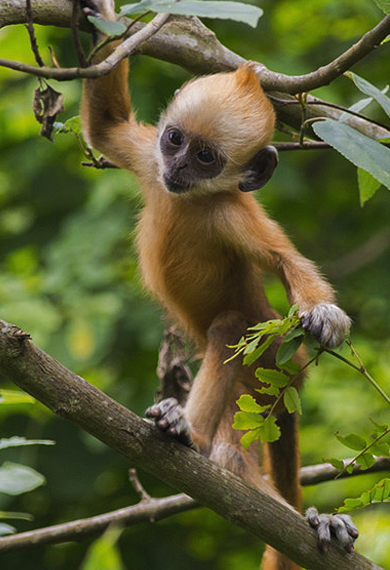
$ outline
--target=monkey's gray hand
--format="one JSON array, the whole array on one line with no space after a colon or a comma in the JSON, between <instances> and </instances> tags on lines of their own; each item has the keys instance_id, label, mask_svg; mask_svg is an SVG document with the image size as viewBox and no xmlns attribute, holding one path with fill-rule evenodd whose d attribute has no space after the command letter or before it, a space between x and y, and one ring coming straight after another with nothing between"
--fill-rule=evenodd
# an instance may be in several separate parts
<instances>
[{"instance_id":1,"label":"monkey's gray hand","mask_svg":"<svg viewBox=\"0 0 390 570\"><path fill-rule=\"evenodd\" d=\"M167 398L158 403L153 405L146 410L146 417L155 421L155 425L162 431L163 431L189 447L196 449L198 449L192 438L190 425L185 417L184 409L179 404L175 398L171 397L172 398Z\"/></svg>"},{"instance_id":2,"label":"monkey's gray hand","mask_svg":"<svg viewBox=\"0 0 390 570\"><path fill-rule=\"evenodd\" d=\"M309 310L303 312L300 316L302 325L305 330L309 331L319 343L328 348L333 348L339 346L345 340L349 333L351 321L344 311L340 309L337 305L329 303L319 303Z\"/></svg>"},{"instance_id":3,"label":"monkey's gray hand","mask_svg":"<svg viewBox=\"0 0 390 570\"><path fill-rule=\"evenodd\" d=\"M80 4L83 11L87 16L102 17L107 20L116 20L114 0L80 0Z\"/></svg>"},{"instance_id":4,"label":"monkey's gray hand","mask_svg":"<svg viewBox=\"0 0 390 570\"><path fill-rule=\"evenodd\" d=\"M319 548L322 552L326 552L333 536L348 553L354 552L354 542L358 536L359 532L349 516L344 514L336 514L332 515L326 514L319 514L313 506L306 510L306 516L310 526L317 531L317 540Z\"/></svg>"}]
</instances>

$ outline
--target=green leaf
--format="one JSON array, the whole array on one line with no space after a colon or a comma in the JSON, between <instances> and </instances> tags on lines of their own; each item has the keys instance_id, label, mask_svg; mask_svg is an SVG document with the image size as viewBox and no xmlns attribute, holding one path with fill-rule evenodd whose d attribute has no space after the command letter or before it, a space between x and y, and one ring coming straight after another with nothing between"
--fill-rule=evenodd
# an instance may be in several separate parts
<instances>
[{"instance_id":1,"label":"green leaf","mask_svg":"<svg viewBox=\"0 0 390 570\"><path fill-rule=\"evenodd\" d=\"M361 207L373 196L380 187L381 183L368 172L360 168L358 168L357 172L360 201Z\"/></svg>"},{"instance_id":2,"label":"green leaf","mask_svg":"<svg viewBox=\"0 0 390 570\"><path fill-rule=\"evenodd\" d=\"M288 340L287 341L287 336L283 344L279 348L277 352L276 358L276 362L278 366L280 366L291 359L297 351L301 345L304 337L301 332L301 335L297 335Z\"/></svg>"},{"instance_id":3,"label":"green leaf","mask_svg":"<svg viewBox=\"0 0 390 570\"><path fill-rule=\"evenodd\" d=\"M259 367L261 368L257 368L255 373L257 378L261 381L270 384L279 388L283 387L287 385L290 379L287 375L282 372L271 369L266 369Z\"/></svg>"},{"instance_id":4,"label":"green leaf","mask_svg":"<svg viewBox=\"0 0 390 570\"><path fill-rule=\"evenodd\" d=\"M252 396L244 394L244 395L239 396L241 397L237 400L237 403L241 411L245 412L254 413L260 413L265 410L264 409L264 408L260 406Z\"/></svg>"},{"instance_id":5,"label":"green leaf","mask_svg":"<svg viewBox=\"0 0 390 570\"><path fill-rule=\"evenodd\" d=\"M390 13L390 0L374 0L378 7L383 10L384 13L386 14Z\"/></svg>"},{"instance_id":6,"label":"green leaf","mask_svg":"<svg viewBox=\"0 0 390 570\"><path fill-rule=\"evenodd\" d=\"M259 439L260 435L260 431L259 429L255 429L249 431L242 436L240 440L241 445L246 449L248 449L251 444L255 441Z\"/></svg>"},{"instance_id":7,"label":"green leaf","mask_svg":"<svg viewBox=\"0 0 390 570\"><path fill-rule=\"evenodd\" d=\"M290 359L282 363L278 362L277 363L278 367L280 368L290 375L297 375L301 370L301 366L296 362L291 359Z\"/></svg>"},{"instance_id":8,"label":"green leaf","mask_svg":"<svg viewBox=\"0 0 390 570\"><path fill-rule=\"evenodd\" d=\"M0 469L0 492L1 492L11 495L18 495L32 490L44 484L45 480L44 476L33 469L29 467L9 462L5 462Z\"/></svg>"},{"instance_id":9,"label":"green leaf","mask_svg":"<svg viewBox=\"0 0 390 570\"><path fill-rule=\"evenodd\" d=\"M15 437L0 439L0 450L5 449L11 447L16 447L34 445L55 445L55 442L50 440L28 440L23 437L13 436Z\"/></svg>"},{"instance_id":10,"label":"green leaf","mask_svg":"<svg viewBox=\"0 0 390 570\"><path fill-rule=\"evenodd\" d=\"M366 80L352 72L347 72L345 75L351 79L355 84L358 89L363 93L373 98L382 108L390 118L390 99L379 89L370 83Z\"/></svg>"},{"instance_id":11,"label":"green leaf","mask_svg":"<svg viewBox=\"0 0 390 570\"><path fill-rule=\"evenodd\" d=\"M335 435L336 437L342 444L351 449L360 451L366 448L367 444L366 440L362 437L357 434L350 434L344 437L337 433Z\"/></svg>"},{"instance_id":12,"label":"green leaf","mask_svg":"<svg viewBox=\"0 0 390 570\"><path fill-rule=\"evenodd\" d=\"M0 405L31 404L36 403L36 400L31 396L22 392L10 390L0 390Z\"/></svg>"},{"instance_id":13,"label":"green leaf","mask_svg":"<svg viewBox=\"0 0 390 570\"><path fill-rule=\"evenodd\" d=\"M240 412L235 413L234 418L233 429L240 430L256 429L262 424L264 423L264 418L258 413L254 413L244 412L240 411Z\"/></svg>"},{"instance_id":14,"label":"green leaf","mask_svg":"<svg viewBox=\"0 0 390 570\"><path fill-rule=\"evenodd\" d=\"M368 491L364 491L359 498L351 498L345 499L344 504L337 510L340 512L355 510L361 508L370 504L381 503L385 503L390 502L390 478L385 478L375 485L372 489Z\"/></svg>"},{"instance_id":15,"label":"green leaf","mask_svg":"<svg viewBox=\"0 0 390 570\"><path fill-rule=\"evenodd\" d=\"M272 343L275 339L275 335L271 335L255 350L251 353L246 355L243 360L244 364L249 366L255 362L265 351Z\"/></svg>"},{"instance_id":16,"label":"green leaf","mask_svg":"<svg viewBox=\"0 0 390 570\"><path fill-rule=\"evenodd\" d=\"M375 459L371 453L364 453L359 457L357 461L363 471L364 470L370 468L371 466L375 464Z\"/></svg>"},{"instance_id":17,"label":"green leaf","mask_svg":"<svg viewBox=\"0 0 390 570\"><path fill-rule=\"evenodd\" d=\"M124 22L118 21L108 21L98 17L92 16L87 16L88 20L97 28L101 31L108 36L119 36L123 34L126 30L126 26Z\"/></svg>"},{"instance_id":18,"label":"green leaf","mask_svg":"<svg viewBox=\"0 0 390 570\"><path fill-rule=\"evenodd\" d=\"M344 462L343 461L336 458L327 458L322 461L329 463L336 469L340 471L343 470L344 466Z\"/></svg>"},{"instance_id":19,"label":"green leaf","mask_svg":"<svg viewBox=\"0 0 390 570\"><path fill-rule=\"evenodd\" d=\"M390 189L390 150L379 143L362 134L345 124L331 119L317 122L313 125L313 129L318 136L333 147L354 164L368 172L385 186Z\"/></svg>"},{"instance_id":20,"label":"green leaf","mask_svg":"<svg viewBox=\"0 0 390 570\"><path fill-rule=\"evenodd\" d=\"M166 0L155 0L153 1L144 1L134 5L130 4L122 6L120 13L122 15L126 15L134 13L140 13L147 8L155 12L161 12L182 15L192 15L200 17L223 19L228 19L245 23L256 28L259 19L263 14L263 10L259 7L243 3L219 0L215 1L211 0L202 1L196 0L183 0L177 2Z\"/></svg>"},{"instance_id":21,"label":"green leaf","mask_svg":"<svg viewBox=\"0 0 390 570\"><path fill-rule=\"evenodd\" d=\"M276 418L273 416L268 416L265 420L262 426L259 427L259 432L262 442L271 442L276 441L280 438L281 432L279 427L276 423Z\"/></svg>"},{"instance_id":22,"label":"green leaf","mask_svg":"<svg viewBox=\"0 0 390 570\"><path fill-rule=\"evenodd\" d=\"M284 404L289 413L297 412L302 415L301 401L298 392L296 388L291 385L284 393L283 398Z\"/></svg>"},{"instance_id":23,"label":"green leaf","mask_svg":"<svg viewBox=\"0 0 390 570\"><path fill-rule=\"evenodd\" d=\"M280 389L275 386L270 385L268 386L262 386L261 388L255 389L258 393L262 394L266 394L272 396L279 396L280 392Z\"/></svg>"},{"instance_id":24,"label":"green leaf","mask_svg":"<svg viewBox=\"0 0 390 570\"><path fill-rule=\"evenodd\" d=\"M17 532L17 529L14 527L5 523L0 523L0 536L4 536L13 534Z\"/></svg>"},{"instance_id":25,"label":"green leaf","mask_svg":"<svg viewBox=\"0 0 390 570\"><path fill-rule=\"evenodd\" d=\"M0 519L14 519L31 521L35 519L34 518L31 514L18 512L2 511L0 511Z\"/></svg>"},{"instance_id":26,"label":"green leaf","mask_svg":"<svg viewBox=\"0 0 390 570\"><path fill-rule=\"evenodd\" d=\"M85 559L81 567L81 570L125 570L117 543L120 536L123 530L116 527L109 527L109 529L98 539L94 542L87 552Z\"/></svg>"}]
</instances>

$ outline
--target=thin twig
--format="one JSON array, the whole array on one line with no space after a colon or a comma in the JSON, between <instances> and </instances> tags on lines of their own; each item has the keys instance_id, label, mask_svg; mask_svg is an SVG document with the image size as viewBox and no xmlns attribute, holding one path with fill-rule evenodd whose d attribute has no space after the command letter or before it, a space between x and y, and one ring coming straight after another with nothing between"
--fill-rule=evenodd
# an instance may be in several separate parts
<instances>
[{"instance_id":1,"label":"thin twig","mask_svg":"<svg viewBox=\"0 0 390 570\"><path fill-rule=\"evenodd\" d=\"M79 35L79 17L80 11L79 0L72 0L72 11L71 28L72 32L73 42L78 60L79 63L82 68L86 67L88 64L84 51L82 47Z\"/></svg>"},{"instance_id":2,"label":"thin twig","mask_svg":"<svg viewBox=\"0 0 390 570\"><path fill-rule=\"evenodd\" d=\"M40 67L44 67L44 63L40 55L38 46L35 34L33 22L31 4L31 0L26 0L27 24L27 28L29 35L31 47L36 61Z\"/></svg>"},{"instance_id":3,"label":"thin twig","mask_svg":"<svg viewBox=\"0 0 390 570\"><path fill-rule=\"evenodd\" d=\"M4 59L0 57L0 66L35 75L39 77L52 78L61 81L65 81L77 78L94 78L103 76L108 74L124 59L138 49L141 44L149 39L159 31L170 18L170 14L159 14L135 34L125 40L103 61L97 64L84 68L66 68L58 69L45 66L41 67L37 67L19 62Z\"/></svg>"}]
</instances>

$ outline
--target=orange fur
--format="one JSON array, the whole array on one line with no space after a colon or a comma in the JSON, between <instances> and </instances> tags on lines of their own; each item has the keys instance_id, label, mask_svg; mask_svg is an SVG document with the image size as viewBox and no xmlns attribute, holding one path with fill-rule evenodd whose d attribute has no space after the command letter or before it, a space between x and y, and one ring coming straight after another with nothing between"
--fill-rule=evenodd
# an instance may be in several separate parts
<instances>
[{"instance_id":1,"label":"orange fur","mask_svg":"<svg viewBox=\"0 0 390 570\"><path fill-rule=\"evenodd\" d=\"M246 66L234 72L199 78L186 84L178 94L156 128L138 123L131 112L127 87L127 62L122 62L108 77L86 81L82 106L84 129L89 142L119 165L137 173L143 188L145 204L139 224L137 241L143 278L146 285L204 353L204 360L191 392L185 411L200 450L259 487L267 488L257 469L257 450L245 451L239 445L240 434L231 428L236 400L240 394L250 392L260 402L252 369L243 368L238 359L224 366L224 359L231 354L225 346L237 342L248 326L276 316L267 301L262 283L262 269L276 273L285 285L290 302L298 304L302 312L321 302L334 302L332 289L320 276L314 265L299 254L276 223L270 220L251 194L240 192L238 188L243 166L260 149L269 143L274 125L274 112L254 73ZM194 135L218 144L227 159L226 168L214 179L201 181L193 191L178 195L167 192L162 180L162 160L157 137L168 124L177 125ZM299 461L296 422L287 420L281 442L270 447L268 457L275 488L297 508L301 508L298 477ZM291 570L297 566L269 549L264 568L268 570ZM271 347L263 357L262 366L273 367L276 347Z\"/></svg>"}]
</instances>

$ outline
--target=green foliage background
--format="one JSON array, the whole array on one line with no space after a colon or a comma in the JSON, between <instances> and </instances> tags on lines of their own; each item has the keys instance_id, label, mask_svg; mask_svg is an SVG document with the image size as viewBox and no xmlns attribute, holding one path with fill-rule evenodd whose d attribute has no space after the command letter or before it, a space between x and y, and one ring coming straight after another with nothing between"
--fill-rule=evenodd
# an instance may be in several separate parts
<instances>
[{"instance_id":1,"label":"green foliage background","mask_svg":"<svg viewBox=\"0 0 390 570\"><path fill-rule=\"evenodd\" d=\"M139 414L151 403L156 386L157 349L163 328L160 309L145 295L139 279L132 233L141 203L134 177L121 171L97 171L80 166L83 158L72 135L56 135L54 145L38 136L39 128L32 114L32 96L38 80L0 68L0 317L28 331L41 348ZM355 168L332 150L283 153L274 179L258 194L267 211L283 225L301 252L317 262L339 292L339 303L354 319L353 339L368 368L385 390L390 391L388 355L390 346L390 235L389 231L390 197L383 188L360 209ZM27 464L46 475L48 485L15 499L0 497L0 509L31 512L35 522L17 522L18 529L25 530L92 515L131 504L137 499L127 480L127 462L73 426L54 417L39 404L0 407L1 437L17 435L57 440L56 447L34 447L4 451L0 458ZM279 0L258 2L266 13L255 30L234 22L206 21L225 45L247 58L262 61L271 69L291 74L307 73L337 56L384 16L375 3L364 0ZM135 570L151 569L232 570L257 568L261 547L257 541L205 509L182 514L160 524L141 525L123 532L119 543L125 567ZM370 431L368 416L387 423L389 412L375 392L358 375L325 356L319 368L312 370L303 395L302 440L303 464L321 463L323 457L344 456L345 450L332 435L337 430L343 433ZM188 77L182 69L150 59L133 59L131 86L134 104L143 120L154 121L176 88ZM59 570L80 567L89 542L39 548L34 551L1 556L1 565L8 570L24 567L30 570ZM390 570L388 507L377 507L354 516L361 530L357 549ZM346 495L353 496L374 484L378 477L366 476L346 482L334 482L304 490L305 505L314 504L323 511L340 505ZM37 27L38 40L44 60L49 61L47 46L51 44L61 65L76 65L69 30ZM21 26L0 30L0 57L32 62L26 30ZM382 89L388 80L389 46L385 46L354 67L354 71ZM314 94L348 107L361 97L347 78L342 78ZM63 121L79 113L80 82L51 85L64 93L66 112L58 118ZM277 309L286 311L285 296L279 283L268 278L268 295ZM139 476L151 494L162 495L173 491L142 472ZM379 120L387 120L373 104L370 115ZM12 388L5 377L0 386Z\"/></svg>"}]
</instances>

